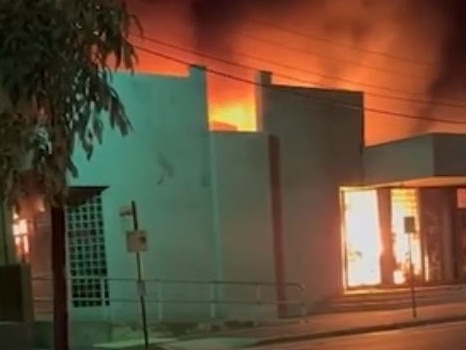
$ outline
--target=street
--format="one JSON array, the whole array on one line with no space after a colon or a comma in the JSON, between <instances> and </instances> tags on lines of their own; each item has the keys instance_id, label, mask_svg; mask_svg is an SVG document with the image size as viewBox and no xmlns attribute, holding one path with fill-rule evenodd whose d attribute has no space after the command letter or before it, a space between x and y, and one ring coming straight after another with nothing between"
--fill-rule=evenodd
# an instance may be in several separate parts
<instances>
[{"instance_id":1,"label":"street","mask_svg":"<svg viewBox=\"0 0 466 350\"><path fill-rule=\"evenodd\" d=\"M366 350L436 350L440 349L457 350L462 350L466 349L466 322L461 323L455 323L409 329L352 336L349 336L320 340L283 344L264 347L260 347L261 350Z\"/></svg>"}]
</instances>

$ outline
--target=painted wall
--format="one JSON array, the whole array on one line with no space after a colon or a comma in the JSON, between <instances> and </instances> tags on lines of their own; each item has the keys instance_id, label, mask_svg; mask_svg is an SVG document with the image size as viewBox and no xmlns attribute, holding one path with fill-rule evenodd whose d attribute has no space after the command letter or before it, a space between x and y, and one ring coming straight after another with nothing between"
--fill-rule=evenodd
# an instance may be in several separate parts
<instances>
[{"instance_id":1,"label":"painted wall","mask_svg":"<svg viewBox=\"0 0 466 350\"><path fill-rule=\"evenodd\" d=\"M119 209L134 199L137 203L141 228L148 231L149 251L143 254L144 277L188 281L274 281L273 251L270 224L270 195L267 135L248 133L207 133L207 117L205 72L193 67L188 78L116 75L115 85L123 99L135 129L126 139L107 129L103 145L97 148L90 162L79 152L75 158L81 174L71 182L74 186L99 185L109 187L103 193L106 238L110 278L136 278L135 257L126 252L124 229L125 223L119 216ZM186 301L181 304L164 304L148 303L148 312L150 320L203 320L212 317L212 309L209 302L214 292L217 299L253 301L256 296L255 284L212 288L215 284L165 283L161 291L155 283L147 283L147 296L153 300L157 293L162 293L165 299ZM138 320L139 310L137 304L113 302L106 316L114 320ZM252 315L250 304L233 307L217 307L215 316L232 319L257 317L256 311ZM111 299L131 298L137 299L135 282L114 281L110 287ZM262 317L271 318L276 309L268 307L260 310ZM263 293L273 301L274 293L273 287ZM75 318L88 317L90 313L80 313L76 309ZM203 304L188 301L203 300Z\"/></svg>"},{"instance_id":2,"label":"painted wall","mask_svg":"<svg viewBox=\"0 0 466 350\"><path fill-rule=\"evenodd\" d=\"M374 146L368 147L364 150L364 164L365 184L370 185L397 182L419 178L432 176L434 167L433 152L433 140L431 135L423 135L417 137L391 142Z\"/></svg>"},{"instance_id":3,"label":"painted wall","mask_svg":"<svg viewBox=\"0 0 466 350\"><path fill-rule=\"evenodd\" d=\"M144 275L148 279L165 278L181 280L203 279L208 280L215 278L214 232L211 222L211 194L209 181L206 88L205 72L195 67L190 69L188 77L172 77L120 74L115 75L114 84L121 97L133 124L133 132L124 138L107 128L102 146L96 148L91 162L87 161L82 153L77 153L75 159L80 171L79 178L72 180L74 186L98 185L109 186L103 195L106 239L110 278L136 278L135 257L126 251L124 228L119 213L120 208L135 200L138 207L140 228L148 231L149 252L143 254ZM165 298L178 299L187 295L194 299L201 297L204 291L196 285L169 285L162 290ZM182 306L166 305L163 311L166 317L176 318L180 314L200 317L206 306L187 304ZM110 287L112 298L136 297L136 287L133 282L115 281ZM137 319L139 311L136 305L114 303L111 312L114 319ZM155 283L147 283L148 298L154 299L157 291ZM148 304L148 313L151 319L157 319L157 309L155 304Z\"/></svg>"},{"instance_id":4,"label":"painted wall","mask_svg":"<svg viewBox=\"0 0 466 350\"><path fill-rule=\"evenodd\" d=\"M228 281L243 281L252 283L241 285L225 285L220 291L226 300L255 300L257 291L261 293L263 300L275 302L276 298L274 286L265 286L257 287L256 282L262 282L271 283L275 282L273 243L271 224L271 201L268 154L268 136L261 133L212 133L212 162L215 205L216 210L214 214L218 231L219 259L222 271L222 279ZM262 306L259 311L256 306L246 305L236 305L222 308L222 312L235 319L249 319L258 317L272 319L277 309L273 306Z\"/></svg>"},{"instance_id":5,"label":"painted wall","mask_svg":"<svg viewBox=\"0 0 466 350\"><path fill-rule=\"evenodd\" d=\"M362 93L300 88L272 85L265 85L262 89L262 95L260 108L265 131L278 138L280 145L280 160L283 221L282 219L285 265L285 280L305 283L311 301L317 301L342 292L342 254L339 215L340 211L339 194L339 187L359 184L362 178L363 117L362 110Z\"/></svg>"},{"instance_id":6,"label":"painted wall","mask_svg":"<svg viewBox=\"0 0 466 350\"><path fill-rule=\"evenodd\" d=\"M364 150L365 185L397 183L418 179L431 179L434 177L462 177L466 175L466 155L465 151L466 141L466 136L458 134L451 134L434 133L419 136L378 145L369 147Z\"/></svg>"}]
</instances>

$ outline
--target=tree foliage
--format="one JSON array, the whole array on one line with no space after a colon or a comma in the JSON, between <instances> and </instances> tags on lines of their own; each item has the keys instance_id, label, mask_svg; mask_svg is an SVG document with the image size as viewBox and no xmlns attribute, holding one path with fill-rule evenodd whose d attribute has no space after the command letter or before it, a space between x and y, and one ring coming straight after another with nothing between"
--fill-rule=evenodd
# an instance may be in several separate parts
<instances>
[{"instance_id":1,"label":"tree foliage","mask_svg":"<svg viewBox=\"0 0 466 350\"><path fill-rule=\"evenodd\" d=\"M77 175L77 170L71 158L76 144L81 145L90 158L94 146L101 140L102 132L106 119L124 135L129 131L130 125L125 109L117 93L111 85L111 76L114 69L133 69L136 57L132 46L128 39L130 28L137 21L128 11L124 2L120 0L0 0L0 184L2 192L12 201L16 201L28 190L23 176L26 170L33 173L37 185L49 202L62 201L66 198L67 174Z\"/></svg>"}]
</instances>

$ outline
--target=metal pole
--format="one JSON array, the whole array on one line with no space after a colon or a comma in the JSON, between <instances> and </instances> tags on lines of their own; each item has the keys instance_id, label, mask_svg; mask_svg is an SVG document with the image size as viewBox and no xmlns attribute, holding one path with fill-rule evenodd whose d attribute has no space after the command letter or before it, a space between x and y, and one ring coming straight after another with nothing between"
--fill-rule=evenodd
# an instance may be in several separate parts
<instances>
[{"instance_id":1,"label":"metal pole","mask_svg":"<svg viewBox=\"0 0 466 350\"><path fill-rule=\"evenodd\" d=\"M144 349L147 350L149 349L149 339L147 321L147 317L145 299L145 287L142 270L141 254L138 251L136 254L137 274L137 278L139 297L141 315L143 332L144 342ZM134 231L138 231L139 227L136 202L132 200L131 204L133 223L133 227Z\"/></svg>"},{"instance_id":2,"label":"metal pole","mask_svg":"<svg viewBox=\"0 0 466 350\"><path fill-rule=\"evenodd\" d=\"M413 233L408 234L409 244L409 254L410 276L410 292L411 296L412 314L413 318L417 318L417 303L415 285L415 276L413 260L413 251L412 253L413 248L412 239Z\"/></svg>"}]
</instances>

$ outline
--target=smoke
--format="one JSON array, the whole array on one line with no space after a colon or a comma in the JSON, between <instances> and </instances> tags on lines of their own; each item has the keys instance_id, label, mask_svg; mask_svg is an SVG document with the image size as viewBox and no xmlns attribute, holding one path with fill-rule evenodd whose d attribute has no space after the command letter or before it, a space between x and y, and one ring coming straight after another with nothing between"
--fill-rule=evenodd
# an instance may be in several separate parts
<instances>
[{"instance_id":1,"label":"smoke","mask_svg":"<svg viewBox=\"0 0 466 350\"><path fill-rule=\"evenodd\" d=\"M446 35L443 42L440 54L440 67L438 76L434 79L429 92L434 96L451 96L452 93L457 94L465 91L466 85L466 2L459 0L444 1L438 4L439 9L445 18ZM456 97L464 97L463 93L461 95Z\"/></svg>"},{"instance_id":2,"label":"smoke","mask_svg":"<svg viewBox=\"0 0 466 350\"><path fill-rule=\"evenodd\" d=\"M466 88L466 2L462 0L204 0L132 0L145 6L143 11L139 10L148 35L168 38L172 41L203 52L272 71L279 82L302 84L303 80L319 85L328 85L340 88L362 90L366 93L366 107L427 118L460 119L466 108L441 107L435 102L449 100L457 102L463 98ZM372 143L432 130L453 131L447 124L401 118L384 114L366 112L366 142ZM247 89L231 82L228 88L223 88L218 78L213 84L216 90L230 91L221 98L238 98ZM176 35L161 27L155 28L152 23L157 21L162 17L164 23L183 27ZM250 78L251 73L238 68L222 66L221 68ZM431 104L419 103L430 100ZM211 65L220 65L212 60ZM387 132L387 121L391 126ZM172 8L167 10L168 2Z\"/></svg>"}]
</instances>

